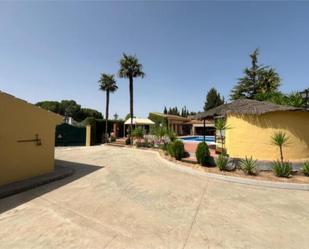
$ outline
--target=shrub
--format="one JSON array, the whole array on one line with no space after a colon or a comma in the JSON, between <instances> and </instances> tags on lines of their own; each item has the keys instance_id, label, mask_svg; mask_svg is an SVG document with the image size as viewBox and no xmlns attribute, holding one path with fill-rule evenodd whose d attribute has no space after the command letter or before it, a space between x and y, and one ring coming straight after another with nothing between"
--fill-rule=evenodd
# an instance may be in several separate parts
<instances>
[{"instance_id":1,"label":"shrub","mask_svg":"<svg viewBox=\"0 0 309 249\"><path fill-rule=\"evenodd\" d=\"M167 151L170 156L175 157L174 142L171 142L167 144L166 147Z\"/></svg>"},{"instance_id":2,"label":"shrub","mask_svg":"<svg viewBox=\"0 0 309 249\"><path fill-rule=\"evenodd\" d=\"M202 165L207 165L205 164L209 161L210 153L208 146L205 142L202 142L198 144L195 154L196 154L196 158L198 163Z\"/></svg>"},{"instance_id":3,"label":"shrub","mask_svg":"<svg viewBox=\"0 0 309 249\"><path fill-rule=\"evenodd\" d=\"M287 178L291 176L292 172L292 168L291 163L287 162L280 163L282 162L279 161L274 161L272 167L274 172L276 176L281 177L287 177Z\"/></svg>"},{"instance_id":4,"label":"shrub","mask_svg":"<svg viewBox=\"0 0 309 249\"><path fill-rule=\"evenodd\" d=\"M177 139L174 143L174 156L176 160L181 160L184 156L185 153L184 144L182 141L178 140Z\"/></svg>"},{"instance_id":5,"label":"shrub","mask_svg":"<svg viewBox=\"0 0 309 249\"><path fill-rule=\"evenodd\" d=\"M222 154L220 154L215 161L217 166L221 171L226 170L227 170L227 164L229 159L226 155Z\"/></svg>"},{"instance_id":6,"label":"shrub","mask_svg":"<svg viewBox=\"0 0 309 249\"><path fill-rule=\"evenodd\" d=\"M167 150L170 156L174 157L176 160L180 160L184 157L185 153L184 146L183 142L179 140L175 140L177 141L171 142L167 145Z\"/></svg>"},{"instance_id":7,"label":"shrub","mask_svg":"<svg viewBox=\"0 0 309 249\"><path fill-rule=\"evenodd\" d=\"M125 141L126 146L127 145L130 145L131 144L131 140L130 137L127 137Z\"/></svg>"},{"instance_id":8,"label":"shrub","mask_svg":"<svg viewBox=\"0 0 309 249\"><path fill-rule=\"evenodd\" d=\"M245 159L241 160L240 162L241 168L245 173L246 174L251 175L255 175L257 174L256 165L256 160L253 160L252 155L249 159L246 155Z\"/></svg>"},{"instance_id":9,"label":"shrub","mask_svg":"<svg viewBox=\"0 0 309 249\"><path fill-rule=\"evenodd\" d=\"M139 127L135 128L132 132L132 136L137 139L142 139L144 136L144 129L143 131L142 127Z\"/></svg>"},{"instance_id":10,"label":"shrub","mask_svg":"<svg viewBox=\"0 0 309 249\"><path fill-rule=\"evenodd\" d=\"M306 161L304 164L303 169L302 167L302 172L303 172L305 176L309 176L309 161Z\"/></svg>"},{"instance_id":11,"label":"shrub","mask_svg":"<svg viewBox=\"0 0 309 249\"><path fill-rule=\"evenodd\" d=\"M110 140L111 138L111 142L115 142L116 141L116 137L115 136L111 136Z\"/></svg>"}]
</instances>

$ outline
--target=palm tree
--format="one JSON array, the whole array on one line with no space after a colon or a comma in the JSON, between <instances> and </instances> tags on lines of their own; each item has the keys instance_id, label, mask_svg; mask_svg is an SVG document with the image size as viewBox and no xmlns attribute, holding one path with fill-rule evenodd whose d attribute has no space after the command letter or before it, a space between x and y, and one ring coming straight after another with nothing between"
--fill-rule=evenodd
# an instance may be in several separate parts
<instances>
[{"instance_id":1,"label":"palm tree","mask_svg":"<svg viewBox=\"0 0 309 249\"><path fill-rule=\"evenodd\" d=\"M274 133L271 138L272 144L277 146L279 147L281 163L282 165L284 164L283 151L283 146L285 146L287 145L289 141L289 137L286 134L286 133L279 131Z\"/></svg>"},{"instance_id":2,"label":"palm tree","mask_svg":"<svg viewBox=\"0 0 309 249\"><path fill-rule=\"evenodd\" d=\"M266 69L261 70L260 77L260 82L259 91L263 93L269 93L276 92L280 86L280 82L281 80L278 73L273 69L272 68L268 70Z\"/></svg>"},{"instance_id":3,"label":"palm tree","mask_svg":"<svg viewBox=\"0 0 309 249\"><path fill-rule=\"evenodd\" d=\"M120 61L120 68L118 73L120 78L127 78L129 79L129 83L130 103L130 116L131 120L130 127L130 138L132 137L133 119L134 114L133 109L133 79L139 77L143 78L146 74L141 70L143 70L143 66L139 62L137 57L123 53L123 56Z\"/></svg>"},{"instance_id":4,"label":"palm tree","mask_svg":"<svg viewBox=\"0 0 309 249\"><path fill-rule=\"evenodd\" d=\"M216 130L218 130L220 134L221 145L222 153L223 154L225 154L224 147L225 139L225 135L223 135L223 132L225 132L225 130L230 129L230 126L226 124L226 120L223 118L217 118L215 122L215 126Z\"/></svg>"},{"instance_id":5,"label":"palm tree","mask_svg":"<svg viewBox=\"0 0 309 249\"><path fill-rule=\"evenodd\" d=\"M114 75L110 74L103 74L105 73L101 74L100 80L98 82L100 85L100 90L105 91L106 93L106 112L105 116L106 120L105 129L105 142L108 142L108 126L109 108L109 94L115 92L118 88L117 83L116 85L116 80L114 79Z\"/></svg>"}]
</instances>

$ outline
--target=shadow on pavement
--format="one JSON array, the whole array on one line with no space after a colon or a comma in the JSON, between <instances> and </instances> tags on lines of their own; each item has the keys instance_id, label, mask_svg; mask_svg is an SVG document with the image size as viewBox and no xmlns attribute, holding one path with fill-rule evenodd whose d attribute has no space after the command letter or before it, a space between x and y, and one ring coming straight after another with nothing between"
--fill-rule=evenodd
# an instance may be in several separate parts
<instances>
[{"instance_id":1,"label":"shadow on pavement","mask_svg":"<svg viewBox=\"0 0 309 249\"><path fill-rule=\"evenodd\" d=\"M56 167L68 168L73 170L74 172L73 174L65 178L48 183L25 191L2 199L0 199L0 214L11 209L38 197L42 195L72 182L79 179L100 169L104 169L104 166L99 166L80 163L68 161L59 160L55 160Z\"/></svg>"}]
</instances>

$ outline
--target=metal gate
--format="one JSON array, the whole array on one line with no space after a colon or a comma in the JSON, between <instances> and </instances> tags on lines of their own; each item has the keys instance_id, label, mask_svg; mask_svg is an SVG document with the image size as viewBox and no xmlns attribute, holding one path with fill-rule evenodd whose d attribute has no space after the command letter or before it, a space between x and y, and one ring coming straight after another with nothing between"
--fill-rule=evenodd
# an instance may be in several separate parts
<instances>
[{"instance_id":1,"label":"metal gate","mask_svg":"<svg viewBox=\"0 0 309 249\"><path fill-rule=\"evenodd\" d=\"M84 127L77 127L64 123L62 124L57 126L56 128L56 132L55 145L58 146L84 146L86 141L86 128Z\"/></svg>"}]
</instances>

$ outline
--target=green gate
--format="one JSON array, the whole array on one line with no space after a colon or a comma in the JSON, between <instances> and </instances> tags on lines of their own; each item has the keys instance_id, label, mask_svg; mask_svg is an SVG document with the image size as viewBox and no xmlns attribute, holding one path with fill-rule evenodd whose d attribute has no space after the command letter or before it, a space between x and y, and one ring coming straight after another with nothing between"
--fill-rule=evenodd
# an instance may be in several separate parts
<instances>
[{"instance_id":1,"label":"green gate","mask_svg":"<svg viewBox=\"0 0 309 249\"><path fill-rule=\"evenodd\" d=\"M86 142L86 128L84 127L77 127L64 123L62 124L57 126L56 128L56 132L55 145L58 146L84 146Z\"/></svg>"}]
</instances>

